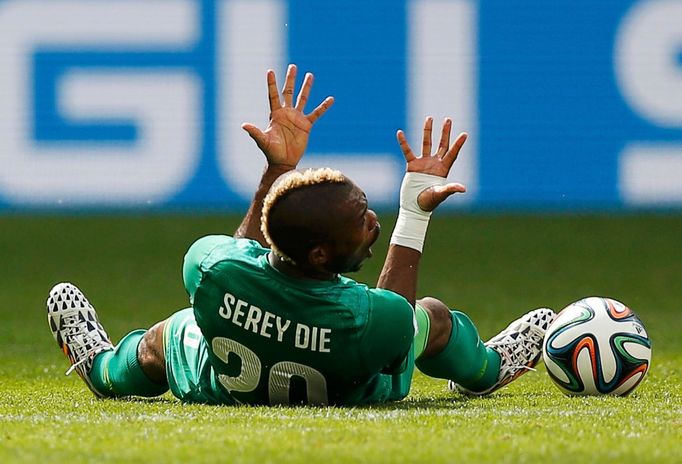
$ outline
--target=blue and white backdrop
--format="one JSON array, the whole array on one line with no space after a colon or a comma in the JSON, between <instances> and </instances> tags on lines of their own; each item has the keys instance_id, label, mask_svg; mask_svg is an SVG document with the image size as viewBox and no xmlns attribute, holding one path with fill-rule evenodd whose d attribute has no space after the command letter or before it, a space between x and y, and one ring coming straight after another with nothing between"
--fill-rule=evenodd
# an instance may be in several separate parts
<instances>
[{"instance_id":1,"label":"blue and white backdrop","mask_svg":"<svg viewBox=\"0 0 682 464\"><path fill-rule=\"evenodd\" d=\"M338 166L364 187L373 203L394 203L404 164L393 134L404 127L417 146L424 116L453 117L456 130L468 130L471 136L452 177L467 184L470 192L451 203L472 208L603 209L682 206L682 0L491 0L483 2L469 0L0 0L0 209L242 208L249 199L264 166L262 157L240 125L243 121L266 125L265 69L272 67L281 74L289 61L317 74L311 105L331 93L338 102L315 127L305 164Z\"/></svg>"}]
</instances>

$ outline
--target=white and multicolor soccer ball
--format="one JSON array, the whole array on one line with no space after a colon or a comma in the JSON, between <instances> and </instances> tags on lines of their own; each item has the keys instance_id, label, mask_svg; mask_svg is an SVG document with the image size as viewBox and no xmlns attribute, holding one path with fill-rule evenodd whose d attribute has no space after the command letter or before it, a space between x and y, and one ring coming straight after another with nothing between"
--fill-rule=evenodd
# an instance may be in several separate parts
<instances>
[{"instance_id":1,"label":"white and multicolor soccer ball","mask_svg":"<svg viewBox=\"0 0 682 464\"><path fill-rule=\"evenodd\" d=\"M634 312L623 304L613 299L600 297L588 297L569 305L561 311L546 333L543 345L544 362L551 378L562 391L568 395L627 395L635 389L647 373L651 359L651 343L643 324Z\"/></svg>"}]
</instances>

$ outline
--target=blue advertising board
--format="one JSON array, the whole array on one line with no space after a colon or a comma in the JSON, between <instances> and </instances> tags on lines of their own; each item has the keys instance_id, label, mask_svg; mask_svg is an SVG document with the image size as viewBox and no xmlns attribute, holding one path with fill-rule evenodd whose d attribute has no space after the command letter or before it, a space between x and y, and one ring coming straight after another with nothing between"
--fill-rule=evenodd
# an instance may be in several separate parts
<instances>
[{"instance_id":1,"label":"blue advertising board","mask_svg":"<svg viewBox=\"0 0 682 464\"><path fill-rule=\"evenodd\" d=\"M271 0L0 0L0 210L103 209L241 209L249 200L264 166L263 157L239 124L247 121L263 127L268 123L264 71L273 67L281 78L288 62L317 77L309 105L333 94L337 103L314 127L304 166L337 166L362 186L375 206L394 206L404 166L394 133L401 127L418 146L423 119L453 117L455 129L471 133L451 178L467 184L469 192L449 203L470 208L554 209L559 210L682 206L682 9L682 0L526 1L422 0L333 1Z\"/></svg>"}]
</instances>

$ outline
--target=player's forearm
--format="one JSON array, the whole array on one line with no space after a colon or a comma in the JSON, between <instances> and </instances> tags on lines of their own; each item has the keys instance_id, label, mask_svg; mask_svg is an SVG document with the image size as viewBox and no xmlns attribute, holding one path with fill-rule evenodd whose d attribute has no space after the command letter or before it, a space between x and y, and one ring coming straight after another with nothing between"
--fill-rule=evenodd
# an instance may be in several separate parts
<instances>
[{"instance_id":1,"label":"player's forearm","mask_svg":"<svg viewBox=\"0 0 682 464\"><path fill-rule=\"evenodd\" d=\"M418 195L432 184L441 181L439 177L417 173L406 173L401 186L400 201L400 207L397 220L391 237L389 249L377 286L383 288L391 290L403 296L413 305L415 305L418 268L429 223L431 212L423 210L418 203Z\"/></svg>"},{"instance_id":2,"label":"player's forearm","mask_svg":"<svg viewBox=\"0 0 682 464\"><path fill-rule=\"evenodd\" d=\"M248 210L240 225L233 236L240 238L249 238L257 241L264 246L268 246L261 230L261 219L264 200L273 183L283 174L292 170L294 168L287 166L281 166L277 165L273 166L269 165L265 170L262 176L256 192Z\"/></svg>"},{"instance_id":3,"label":"player's forearm","mask_svg":"<svg viewBox=\"0 0 682 464\"><path fill-rule=\"evenodd\" d=\"M416 293L418 273L418 268L421 256L421 252L414 249L398 245L393 244L389 246L389 250L378 282L376 287L390 290L403 296L414 306L416 299Z\"/></svg>"}]
</instances>

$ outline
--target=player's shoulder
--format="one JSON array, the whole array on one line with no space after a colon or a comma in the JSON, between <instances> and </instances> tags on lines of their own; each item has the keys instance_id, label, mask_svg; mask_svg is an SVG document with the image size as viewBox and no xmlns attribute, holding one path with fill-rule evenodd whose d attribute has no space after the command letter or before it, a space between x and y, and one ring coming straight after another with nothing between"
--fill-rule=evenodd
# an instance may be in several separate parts
<instances>
[{"instance_id":1,"label":"player's shoulder","mask_svg":"<svg viewBox=\"0 0 682 464\"><path fill-rule=\"evenodd\" d=\"M390 321L398 319L404 320L411 318L412 308L405 298L388 290L374 288L345 276L340 276L333 282L323 282L308 286L303 289L312 302L317 301L322 309L320 313L329 313L329 308L333 308L335 325L353 328L362 333L372 321Z\"/></svg>"},{"instance_id":2,"label":"player's shoulder","mask_svg":"<svg viewBox=\"0 0 682 464\"><path fill-rule=\"evenodd\" d=\"M414 308L406 298L399 294L390 290L379 288L368 288L368 295L374 318L411 321L413 317Z\"/></svg>"},{"instance_id":3,"label":"player's shoulder","mask_svg":"<svg viewBox=\"0 0 682 464\"><path fill-rule=\"evenodd\" d=\"M201 260L201 266L205 269L212 268L215 264L226 261L246 261L258 258L269 251L256 241L251 239L228 236L229 235L209 235L199 239L192 244L187 252L187 256L193 256Z\"/></svg>"},{"instance_id":4,"label":"player's shoulder","mask_svg":"<svg viewBox=\"0 0 682 464\"><path fill-rule=\"evenodd\" d=\"M409 321L413 316L413 307L403 296L390 290L386 289L369 287L367 284L360 283L348 278L344 278L340 283L339 288L345 296L338 301L343 302L356 313L361 312L365 313L367 319L371 319L375 321Z\"/></svg>"},{"instance_id":5,"label":"player's shoulder","mask_svg":"<svg viewBox=\"0 0 682 464\"><path fill-rule=\"evenodd\" d=\"M366 284L345 276L339 276L336 282L330 286L330 292L340 294L333 298L338 298L339 302L343 302L352 307L382 305L399 305L406 301L402 296L389 290L371 287Z\"/></svg>"}]
</instances>

